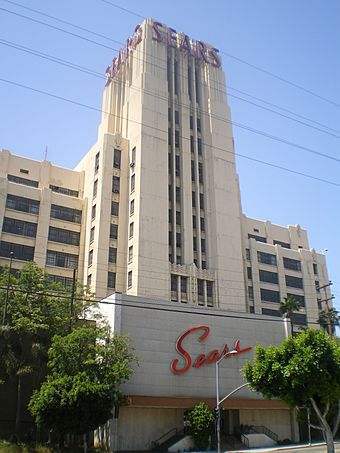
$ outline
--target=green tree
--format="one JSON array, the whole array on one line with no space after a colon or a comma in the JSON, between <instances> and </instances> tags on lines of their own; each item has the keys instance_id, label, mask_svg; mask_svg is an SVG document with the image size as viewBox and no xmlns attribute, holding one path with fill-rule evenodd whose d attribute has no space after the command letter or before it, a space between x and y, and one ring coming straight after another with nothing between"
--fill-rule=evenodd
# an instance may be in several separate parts
<instances>
[{"instance_id":1,"label":"green tree","mask_svg":"<svg viewBox=\"0 0 340 453\"><path fill-rule=\"evenodd\" d=\"M76 329L67 336L54 336L49 353L49 360L48 365L51 372L39 390L34 393L29 404L29 408L37 424L42 425L57 432L61 440L67 434L83 434L98 427L112 417L112 408L119 403L121 395L118 385L129 378L133 371L132 366L135 359L126 337L118 335L112 335L108 327L85 326Z\"/></svg>"},{"instance_id":2,"label":"green tree","mask_svg":"<svg viewBox=\"0 0 340 453\"><path fill-rule=\"evenodd\" d=\"M335 331L335 326L339 326L339 322L340 318L336 309L332 307L326 310L322 310L319 314L318 322L323 329L327 331L332 337L332 335Z\"/></svg>"},{"instance_id":3,"label":"green tree","mask_svg":"<svg viewBox=\"0 0 340 453\"><path fill-rule=\"evenodd\" d=\"M326 436L328 453L334 453L334 443L333 438L338 428L340 417L340 344L338 340L329 338L324 332L312 329L308 329L295 337L291 336L285 340L278 346L271 346L266 349L261 345L257 346L253 362L248 362L243 371L245 377L251 388L261 393L267 398L278 398L284 401L291 407L309 406L313 408L320 424L319 428L323 430ZM338 413L332 430L327 416L331 405L337 405Z\"/></svg>"},{"instance_id":4,"label":"green tree","mask_svg":"<svg viewBox=\"0 0 340 453\"><path fill-rule=\"evenodd\" d=\"M294 313L295 311L299 311L301 307L300 303L293 297L289 296L284 298L284 302L280 302L280 311L282 315L290 320L291 329L291 333L293 336L294 330Z\"/></svg>"},{"instance_id":5,"label":"green tree","mask_svg":"<svg viewBox=\"0 0 340 453\"><path fill-rule=\"evenodd\" d=\"M200 450L206 450L209 445L209 440L211 433L214 421L214 417L211 411L207 405L203 402L198 404L194 407L190 413L190 431L193 437L196 448Z\"/></svg>"},{"instance_id":6,"label":"green tree","mask_svg":"<svg viewBox=\"0 0 340 453\"><path fill-rule=\"evenodd\" d=\"M78 294L71 314L70 303L70 294L62 285L50 282L48 275L34 263L27 263L18 276L10 275L5 324L0 327L0 371L2 381L15 381L17 397L16 402L16 416L14 434L18 439L20 434L23 389L28 375L33 375L36 387L40 384L47 369L47 351L51 343L52 336L56 334L67 335L71 324L79 323L79 319L86 317L86 310L92 302L83 302L83 296ZM0 277L0 319L3 320L9 269L5 268Z\"/></svg>"}]
</instances>

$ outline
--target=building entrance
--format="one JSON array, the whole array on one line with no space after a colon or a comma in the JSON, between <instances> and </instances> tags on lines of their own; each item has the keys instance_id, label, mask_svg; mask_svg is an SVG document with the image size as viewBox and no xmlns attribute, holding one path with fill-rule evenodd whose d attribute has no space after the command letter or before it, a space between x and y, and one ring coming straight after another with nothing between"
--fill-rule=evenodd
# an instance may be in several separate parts
<instances>
[{"instance_id":1,"label":"building entrance","mask_svg":"<svg viewBox=\"0 0 340 453\"><path fill-rule=\"evenodd\" d=\"M223 409L222 414L222 430L223 434L228 435L236 435L239 433L240 425L240 414L239 409Z\"/></svg>"}]
</instances>

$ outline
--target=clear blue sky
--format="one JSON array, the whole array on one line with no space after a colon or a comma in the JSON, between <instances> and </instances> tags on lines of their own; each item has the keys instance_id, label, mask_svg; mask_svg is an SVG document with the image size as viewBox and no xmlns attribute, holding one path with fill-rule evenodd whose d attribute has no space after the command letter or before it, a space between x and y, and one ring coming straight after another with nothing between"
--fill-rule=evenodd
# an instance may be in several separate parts
<instances>
[{"instance_id":1,"label":"clear blue sky","mask_svg":"<svg viewBox=\"0 0 340 453\"><path fill-rule=\"evenodd\" d=\"M234 97L229 97L233 121L284 139L339 159L340 131L340 41L339 37L340 3L336 0L287 0L283 1L251 0L203 2L199 0L162 2L163 1L111 0L116 4L146 17L152 17L194 38L209 42L222 51L271 72L331 101L327 102L257 70L222 53L222 59L230 94L251 100L248 96L237 93L235 88L325 125L321 126L299 118L300 120L328 132L322 132L264 110ZM93 36L21 8L4 0L0 0L0 78L7 79L100 108L103 88L102 80L19 51L1 44L5 40L58 57L103 73L116 53L113 49L104 48L3 11L7 9L68 30L116 49L121 46L117 43ZM237 157L237 168L240 178L243 209L246 215L284 225L298 223L309 232L310 245L320 252L326 248L330 279L334 282L333 290L339 309L340 294L339 187L320 182ZM16 87L0 81L0 148L5 148L14 153L40 160L44 158L44 150L48 145L48 160L65 167L73 167L95 141L100 114L92 111ZM130 35L140 18L109 5L100 0L62 0L51 2L39 0L15 0L26 6L60 18L122 42ZM236 152L340 184L340 163L264 137L234 126Z\"/></svg>"}]
</instances>

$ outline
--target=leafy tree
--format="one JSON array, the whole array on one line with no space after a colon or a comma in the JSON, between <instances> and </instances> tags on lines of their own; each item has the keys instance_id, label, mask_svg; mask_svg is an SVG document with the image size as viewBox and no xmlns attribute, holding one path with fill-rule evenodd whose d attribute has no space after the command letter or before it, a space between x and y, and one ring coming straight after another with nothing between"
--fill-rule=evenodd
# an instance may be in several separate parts
<instances>
[{"instance_id":1,"label":"leafy tree","mask_svg":"<svg viewBox=\"0 0 340 453\"><path fill-rule=\"evenodd\" d=\"M290 336L278 346L270 346L267 350L261 345L257 346L253 362L248 362L243 370L244 375L251 388L261 393L267 398L278 398L286 402L290 407L309 406L313 408L320 424L319 429L323 430L326 436L328 453L334 453L334 446L333 437L337 431L340 419L340 344L338 340L329 338L324 332L312 329L308 329L294 337ZM326 417L332 404L338 405L338 413L332 430Z\"/></svg>"},{"instance_id":2,"label":"leafy tree","mask_svg":"<svg viewBox=\"0 0 340 453\"><path fill-rule=\"evenodd\" d=\"M214 421L214 417L211 411L208 406L204 403L199 403L194 407L190 413L190 431L194 439L195 445L197 449L202 450L206 450L209 445L209 438L211 434L212 428Z\"/></svg>"},{"instance_id":3,"label":"leafy tree","mask_svg":"<svg viewBox=\"0 0 340 453\"><path fill-rule=\"evenodd\" d=\"M5 325L0 327L0 377L1 381L15 380L17 397L16 405L15 436L19 438L21 419L22 391L28 375L33 375L37 387L47 370L47 351L51 343L52 336L56 334L66 335L70 329L70 325L74 324L86 316L86 311L91 302L84 304L82 295L76 299L72 313L70 309L70 293L60 284L50 282L48 274L31 261L21 270L19 275L10 275L9 282L8 301L5 321ZM0 277L0 319L3 320L9 269L5 268Z\"/></svg>"},{"instance_id":4,"label":"leafy tree","mask_svg":"<svg viewBox=\"0 0 340 453\"><path fill-rule=\"evenodd\" d=\"M293 336L294 330L293 332L294 326L294 313L295 311L299 311L301 307L300 303L293 297L289 296L284 298L284 302L280 302L280 310L281 314L290 320L291 329L291 333Z\"/></svg>"},{"instance_id":5,"label":"leafy tree","mask_svg":"<svg viewBox=\"0 0 340 453\"><path fill-rule=\"evenodd\" d=\"M29 404L29 408L37 424L56 431L62 440L66 433L73 434L82 434L94 429L112 417L112 408L118 404L121 396L118 385L129 378L133 371L131 364L135 359L126 337L118 335L112 335L107 327L103 328L84 326L75 330L67 336L54 336L49 353L49 366L51 373L38 391L34 393Z\"/></svg>"},{"instance_id":6,"label":"leafy tree","mask_svg":"<svg viewBox=\"0 0 340 453\"><path fill-rule=\"evenodd\" d=\"M326 310L322 310L319 314L318 322L323 329L327 331L331 335L333 334L335 330L335 326L339 326L339 322L340 318L336 309L332 307Z\"/></svg>"}]
</instances>

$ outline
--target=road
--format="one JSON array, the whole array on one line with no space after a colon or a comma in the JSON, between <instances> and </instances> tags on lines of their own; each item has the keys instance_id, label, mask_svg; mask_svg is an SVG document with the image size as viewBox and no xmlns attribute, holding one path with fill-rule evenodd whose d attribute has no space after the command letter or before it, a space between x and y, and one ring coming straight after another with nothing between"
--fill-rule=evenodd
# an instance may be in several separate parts
<instances>
[{"instance_id":1,"label":"road","mask_svg":"<svg viewBox=\"0 0 340 453\"><path fill-rule=\"evenodd\" d=\"M311 446L305 445L288 446L276 447L260 449L261 448L255 449L251 449L243 450L242 453L248 453L252 452L257 453L283 452L292 453L327 453L327 448L325 444L319 444ZM340 442L335 442L335 452L340 453ZM232 453L241 453L241 451L235 452Z\"/></svg>"}]
</instances>

